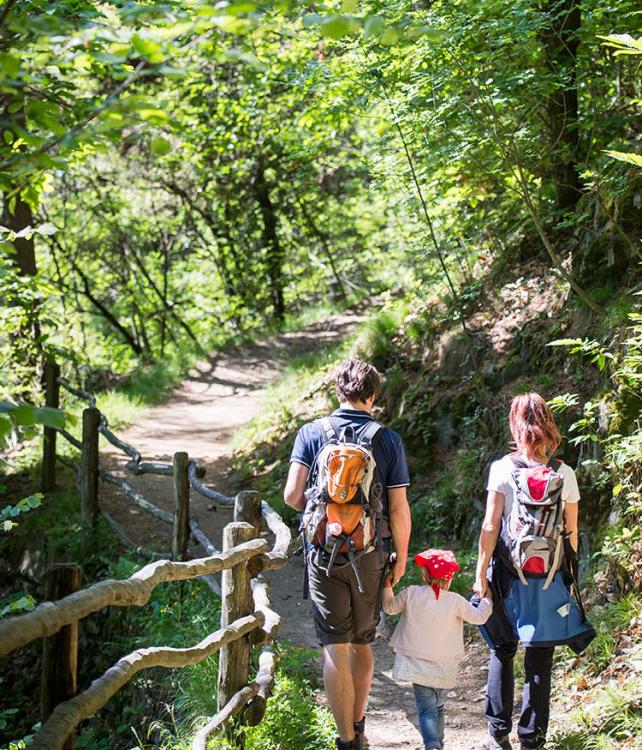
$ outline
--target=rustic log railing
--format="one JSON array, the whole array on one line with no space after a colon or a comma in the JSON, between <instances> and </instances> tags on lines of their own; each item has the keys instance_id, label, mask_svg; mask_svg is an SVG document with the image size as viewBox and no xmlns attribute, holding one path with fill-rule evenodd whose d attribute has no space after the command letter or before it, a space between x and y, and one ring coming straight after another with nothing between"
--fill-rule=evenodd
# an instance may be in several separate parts
<instances>
[{"instance_id":1,"label":"rustic log railing","mask_svg":"<svg viewBox=\"0 0 642 750\"><path fill-rule=\"evenodd\" d=\"M262 720L274 682L275 658L271 648L280 624L280 617L271 607L267 583L259 574L286 566L290 552L291 531L280 517L256 492L245 491L232 498L206 486L198 480L206 474L185 452L175 452L173 463L143 462L140 453L110 431L107 420L97 409L93 395L61 378L56 364L49 364L45 377L48 404L59 407L59 386L90 403L83 413L82 442L62 429L45 434L42 488L55 486L55 458L77 471L84 533L93 533L100 512L119 539L142 557L154 559L126 580L104 580L77 591L78 570L72 566L57 566L60 584L52 578L51 597L70 592L55 601L45 601L30 612L0 621L0 657L44 637L47 673L43 672L42 724L30 746L36 750L73 750L76 727L105 705L139 670L155 667L175 668L195 664L220 651L216 713L193 738L192 749L205 750L209 738L224 728L231 718L242 712L241 723L254 726ZM76 695L76 653L80 621L108 606L144 606L159 583L197 579L203 579L221 598L221 627L194 646L183 648L150 647L138 649L123 657L82 692ZM173 526L171 559L160 559L171 555L138 547L109 513L99 507L98 480L116 484L132 502ZM154 505L124 479L99 468L98 438L100 434L130 458L125 467L133 474L149 472L173 477L175 505L173 514ZM223 551L218 551L189 514L190 487L220 505L234 506L234 520L223 531ZM56 432L82 451L79 463L55 454ZM206 557L188 560L190 535L205 549ZM255 680L250 681L251 649L261 648ZM260 535L263 520L275 539L272 549ZM242 749L243 737L237 733L230 740ZM222 586L212 576L222 572ZM61 686L59 671L62 664L65 677Z\"/></svg>"}]
</instances>

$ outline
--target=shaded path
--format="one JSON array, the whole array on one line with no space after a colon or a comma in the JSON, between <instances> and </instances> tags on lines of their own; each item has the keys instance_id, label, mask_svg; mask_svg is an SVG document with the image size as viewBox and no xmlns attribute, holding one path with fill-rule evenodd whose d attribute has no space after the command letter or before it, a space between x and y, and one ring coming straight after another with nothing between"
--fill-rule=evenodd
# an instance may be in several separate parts
<instances>
[{"instance_id":1,"label":"shaded path","mask_svg":"<svg viewBox=\"0 0 642 750\"><path fill-rule=\"evenodd\" d=\"M260 413L267 385L277 379L290 358L328 347L347 337L363 317L352 311L307 326L298 332L278 335L199 363L163 405L150 409L142 422L120 433L123 438L138 448L145 459L171 460L174 451L183 450L207 468L206 483L231 494L241 488L230 486L227 471L234 433ZM368 715L368 736L372 750L420 749L422 745L416 726L415 706L410 685L398 685L391 678L392 656L383 626L375 644L376 669ZM462 668L462 687L450 693L447 709L446 746L451 750L472 750L483 735L481 718L486 652L477 642L467 662ZM283 620L281 638L297 646L313 649L317 648L308 602L302 601L303 564L300 557L294 557L287 568L271 575L272 599ZM168 526L135 507L114 487L101 484L101 501L136 543L158 551L170 549L170 536ZM192 491L191 514L215 545L219 545L223 527L232 519L232 508L212 510L210 501ZM153 502L169 511L173 509L172 481L167 477L148 475L134 477L127 475L128 481ZM111 470L125 476L122 455L106 444L101 455ZM202 555L202 549L194 547L194 555Z\"/></svg>"}]
</instances>

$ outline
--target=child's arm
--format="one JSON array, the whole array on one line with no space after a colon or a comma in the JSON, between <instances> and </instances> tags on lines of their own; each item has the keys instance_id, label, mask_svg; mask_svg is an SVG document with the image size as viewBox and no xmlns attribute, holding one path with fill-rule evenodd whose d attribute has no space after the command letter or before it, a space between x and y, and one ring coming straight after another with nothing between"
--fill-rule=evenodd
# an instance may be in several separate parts
<instances>
[{"instance_id":1,"label":"child's arm","mask_svg":"<svg viewBox=\"0 0 642 750\"><path fill-rule=\"evenodd\" d=\"M391 615L400 613L405 609L407 596L410 589L406 588L399 592L399 594L395 596L392 588L387 578L383 592L382 605L383 609L386 613Z\"/></svg>"},{"instance_id":2,"label":"child's arm","mask_svg":"<svg viewBox=\"0 0 642 750\"><path fill-rule=\"evenodd\" d=\"M489 618L492 613L493 606L492 601L488 596L481 599L479 605L475 607L463 597L457 594L457 615L466 622L479 625L484 624Z\"/></svg>"}]
</instances>

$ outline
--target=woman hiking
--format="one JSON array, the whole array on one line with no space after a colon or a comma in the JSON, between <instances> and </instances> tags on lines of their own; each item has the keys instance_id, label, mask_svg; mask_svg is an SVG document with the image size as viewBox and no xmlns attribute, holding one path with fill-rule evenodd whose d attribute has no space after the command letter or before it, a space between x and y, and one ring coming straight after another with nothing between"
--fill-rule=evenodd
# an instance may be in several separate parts
<instances>
[{"instance_id":1,"label":"woman hiking","mask_svg":"<svg viewBox=\"0 0 642 750\"><path fill-rule=\"evenodd\" d=\"M495 616L504 618L506 625L502 637L494 639L490 657L485 712L488 723L488 736L478 750L513 750L510 740L514 695L513 662L519 640L525 645L525 680L522 705L517 732L521 750L544 747L548 727L553 654L555 645L565 643L578 650L575 638L584 636L579 651L587 645L592 630L569 593L571 561L578 547L578 503L580 496L575 473L571 467L553 458L562 438L546 401L536 392L516 396L511 403L509 423L516 450L491 464L487 488L487 504L479 542L479 556L474 590L479 597L487 596L490 581L496 604L494 615L486 626L488 635Z\"/></svg>"}]
</instances>

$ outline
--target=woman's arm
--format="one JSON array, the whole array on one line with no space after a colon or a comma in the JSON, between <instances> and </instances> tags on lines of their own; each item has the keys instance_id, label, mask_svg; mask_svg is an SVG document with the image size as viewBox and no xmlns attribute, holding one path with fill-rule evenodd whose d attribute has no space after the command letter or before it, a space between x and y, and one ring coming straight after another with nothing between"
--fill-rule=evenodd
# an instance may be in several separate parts
<instances>
[{"instance_id":1,"label":"woman's arm","mask_svg":"<svg viewBox=\"0 0 642 750\"><path fill-rule=\"evenodd\" d=\"M570 543L574 551L577 552L578 548L578 540L579 528L578 524L579 510L579 503L575 502L573 503L566 503L564 507L564 515L565 529L568 535Z\"/></svg>"},{"instance_id":2,"label":"woman's arm","mask_svg":"<svg viewBox=\"0 0 642 750\"><path fill-rule=\"evenodd\" d=\"M485 517L483 522L479 540L478 560L474 590L482 599L488 595L488 582L486 576L487 569L498 539L500 531L505 498L503 493L492 491L488 492Z\"/></svg>"}]
</instances>

